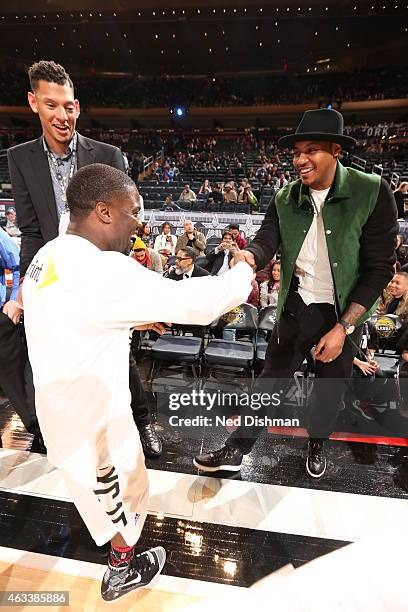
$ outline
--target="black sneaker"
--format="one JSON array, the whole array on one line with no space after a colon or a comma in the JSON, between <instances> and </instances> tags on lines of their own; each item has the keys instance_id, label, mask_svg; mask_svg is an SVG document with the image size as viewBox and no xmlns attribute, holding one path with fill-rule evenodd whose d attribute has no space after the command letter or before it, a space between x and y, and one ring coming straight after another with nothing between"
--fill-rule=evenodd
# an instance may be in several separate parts
<instances>
[{"instance_id":1,"label":"black sneaker","mask_svg":"<svg viewBox=\"0 0 408 612\"><path fill-rule=\"evenodd\" d=\"M194 466L203 471L212 472L224 470L225 471L240 471L243 459L243 453L233 446L225 446L218 450L196 456L193 460Z\"/></svg>"},{"instance_id":2,"label":"black sneaker","mask_svg":"<svg viewBox=\"0 0 408 612\"><path fill-rule=\"evenodd\" d=\"M323 452L323 441L318 439L310 439L308 443L308 456L306 462L306 468L307 472L311 477L316 478L320 478L324 473L326 469L326 459Z\"/></svg>"},{"instance_id":3,"label":"black sneaker","mask_svg":"<svg viewBox=\"0 0 408 612\"><path fill-rule=\"evenodd\" d=\"M155 428L152 424L148 424L139 430L140 438L144 452L144 454L150 458L154 458L159 457L162 453L162 443L156 432Z\"/></svg>"},{"instance_id":4,"label":"black sneaker","mask_svg":"<svg viewBox=\"0 0 408 612\"><path fill-rule=\"evenodd\" d=\"M109 563L101 584L101 594L103 599L109 602L114 601L134 590L149 585L155 577L159 575L166 561L166 550L162 547L155 547L143 553L134 556L131 562L123 566L114 567Z\"/></svg>"}]
</instances>

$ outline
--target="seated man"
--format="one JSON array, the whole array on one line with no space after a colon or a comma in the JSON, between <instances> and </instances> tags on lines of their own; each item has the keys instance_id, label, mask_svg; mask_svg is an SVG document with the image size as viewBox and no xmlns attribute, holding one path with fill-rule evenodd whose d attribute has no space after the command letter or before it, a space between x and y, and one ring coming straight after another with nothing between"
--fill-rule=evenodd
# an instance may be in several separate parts
<instances>
[{"instance_id":1,"label":"seated man","mask_svg":"<svg viewBox=\"0 0 408 612\"><path fill-rule=\"evenodd\" d=\"M209 193L207 201L207 203L211 205L222 204L223 200L223 195L220 187L217 183L215 186L214 184L213 190Z\"/></svg>"},{"instance_id":2,"label":"seated man","mask_svg":"<svg viewBox=\"0 0 408 612\"><path fill-rule=\"evenodd\" d=\"M209 276L208 271L195 264L197 257L196 251L190 247L185 247L184 249L180 249L177 253L175 267L169 272L168 277L172 280L180 280L195 277Z\"/></svg>"},{"instance_id":3,"label":"seated man","mask_svg":"<svg viewBox=\"0 0 408 612\"><path fill-rule=\"evenodd\" d=\"M230 231L225 231L222 235L222 242L214 250L207 254L207 258L209 262L209 266L210 274L214 276L219 276L228 271L230 262L233 256L233 251L240 251L236 243L234 243L232 235Z\"/></svg>"},{"instance_id":4,"label":"seated man","mask_svg":"<svg viewBox=\"0 0 408 612\"><path fill-rule=\"evenodd\" d=\"M238 224L230 224L228 229L232 236L233 240L237 245L240 250L245 249L247 245L246 240L240 233L240 229Z\"/></svg>"},{"instance_id":5,"label":"seated man","mask_svg":"<svg viewBox=\"0 0 408 612\"><path fill-rule=\"evenodd\" d=\"M28 268L23 285L23 295L29 355L33 370L38 418L48 452L48 461L56 467L93 538L99 546L111 541L108 565L100 589L104 600L113 601L134 589L148 585L164 566L166 554L161 546L139 554L135 553L134 547L140 536L146 516L148 496L148 479L138 432L130 409L129 374L129 329L165 331L164 324L154 321L168 321L180 324L206 325L244 300L251 287L252 272L241 253L235 253L236 266L221 279L206 277L197 282L175 283L150 271L123 254L138 225L138 192L132 180L120 170L100 164L91 164L80 169L71 179L66 193L70 216L67 233L51 241L39 250Z\"/></svg>"},{"instance_id":6,"label":"seated man","mask_svg":"<svg viewBox=\"0 0 408 612\"><path fill-rule=\"evenodd\" d=\"M196 195L194 191L190 189L190 185L189 184L185 184L184 188L179 197L179 201L181 202L186 201L193 202L191 201L196 201Z\"/></svg>"},{"instance_id":7,"label":"seated man","mask_svg":"<svg viewBox=\"0 0 408 612\"><path fill-rule=\"evenodd\" d=\"M187 246L192 248L196 253L198 255L203 255L206 244L206 239L203 233L199 232L194 226L193 222L190 220L186 220L184 224L184 233L180 234L177 241L175 251L177 252L181 249L183 249Z\"/></svg>"}]
</instances>

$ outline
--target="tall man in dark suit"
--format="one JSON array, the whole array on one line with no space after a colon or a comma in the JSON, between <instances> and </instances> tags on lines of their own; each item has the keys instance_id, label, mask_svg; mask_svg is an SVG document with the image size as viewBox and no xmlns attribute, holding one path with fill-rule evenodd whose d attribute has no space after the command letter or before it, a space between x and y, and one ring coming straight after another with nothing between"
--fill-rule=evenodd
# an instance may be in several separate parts
<instances>
[{"instance_id":1,"label":"tall man in dark suit","mask_svg":"<svg viewBox=\"0 0 408 612\"><path fill-rule=\"evenodd\" d=\"M190 247L186 247L177 251L175 261L176 261L174 269L172 269L168 275L169 279L178 281L185 279L205 276L210 275L208 271L195 264L197 257L196 251Z\"/></svg>"},{"instance_id":2,"label":"tall man in dark suit","mask_svg":"<svg viewBox=\"0 0 408 612\"><path fill-rule=\"evenodd\" d=\"M76 130L76 122L80 113L79 101L74 97L74 86L64 67L52 61L41 61L32 65L28 72L31 88L28 94L28 101L33 112L39 115L43 133L40 138L11 148L8 152L8 160L19 227L22 233L21 242L20 274L23 278L32 259L44 244L57 237L60 231L67 227L69 219L66 210L66 192L70 179L79 168L94 163L102 163L125 171L122 152L116 147L81 136ZM138 428L145 453L153 457L161 454L162 444L150 422L147 402L134 359L130 355L130 388L132 395L132 408L135 421Z\"/></svg>"}]
</instances>

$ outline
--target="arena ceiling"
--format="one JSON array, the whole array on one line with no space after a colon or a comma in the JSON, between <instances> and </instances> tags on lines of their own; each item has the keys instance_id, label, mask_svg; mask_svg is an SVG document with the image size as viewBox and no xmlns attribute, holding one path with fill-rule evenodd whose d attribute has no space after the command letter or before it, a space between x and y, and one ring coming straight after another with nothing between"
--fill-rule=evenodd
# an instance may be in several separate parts
<instances>
[{"instance_id":1,"label":"arena ceiling","mask_svg":"<svg viewBox=\"0 0 408 612\"><path fill-rule=\"evenodd\" d=\"M4 67L22 66L38 59L54 59L62 63L74 73L90 71L125 72L142 75L219 74L242 72L298 72L347 69L407 63L408 29L408 4L395 1L327 0L324 4L320 0L263 2L219 0L196 1L144 0L136 4L131 0L116 2L100 0L16 0L0 10L1 57Z\"/></svg>"}]
</instances>

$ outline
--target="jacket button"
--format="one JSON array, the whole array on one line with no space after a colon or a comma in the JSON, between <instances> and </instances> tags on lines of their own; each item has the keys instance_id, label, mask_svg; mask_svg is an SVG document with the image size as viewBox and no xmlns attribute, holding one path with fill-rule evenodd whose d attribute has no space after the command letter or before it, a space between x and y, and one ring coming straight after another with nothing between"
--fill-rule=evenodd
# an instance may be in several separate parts
<instances>
[{"instance_id":1,"label":"jacket button","mask_svg":"<svg viewBox=\"0 0 408 612\"><path fill-rule=\"evenodd\" d=\"M333 265L333 267L337 267L338 266L337 262L334 262Z\"/></svg>"},{"instance_id":2,"label":"jacket button","mask_svg":"<svg viewBox=\"0 0 408 612\"><path fill-rule=\"evenodd\" d=\"M306 233L306 230L303 230L303 233Z\"/></svg>"},{"instance_id":3,"label":"jacket button","mask_svg":"<svg viewBox=\"0 0 408 612\"><path fill-rule=\"evenodd\" d=\"M326 234L329 234L327 235L331 234L331 230L329 228L327 231L326 229Z\"/></svg>"}]
</instances>

